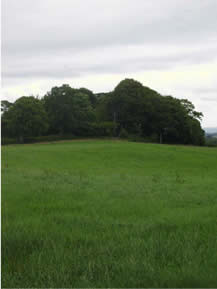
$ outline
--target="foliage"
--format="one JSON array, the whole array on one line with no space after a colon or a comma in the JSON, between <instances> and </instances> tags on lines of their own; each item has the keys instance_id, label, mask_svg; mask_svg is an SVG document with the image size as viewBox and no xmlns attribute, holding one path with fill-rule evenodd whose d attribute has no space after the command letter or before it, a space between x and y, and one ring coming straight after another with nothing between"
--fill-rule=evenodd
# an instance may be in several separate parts
<instances>
[{"instance_id":1,"label":"foliage","mask_svg":"<svg viewBox=\"0 0 217 289\"><path fill-rule=\"evenodd\" d=\"M125 139L123 138L128 138L128 133L126 129L125 128L121 128L120 132L119 137Z\"/></svg>"},{"instance_id":2,"label":"foliage","mask_svg":"<svg viewBox=\"0 0 217 289\"><path fill-rule=\"evenodd\" d=\"M18 137L22 143L24 137L33 136L37 136L42 134L46 132L48 127L48 123L47 116L42 103L40 100L33 97L26 97L24 96L16 100L14 104L9 107L4 113L2 117L2 121L3 131L6 135Z\"/></svg>"},{"instance_id":3,"label":"foliage","mask_svg":"<svg viewBox=\"0 0 217 289\"><path fill-rule=\"evenodd\" d=\"M158 135L158 141L166 143L177 143L203 145L204 143L204 133L201 128L199 120L202 116L202 114L195 111L192 103L187 100L181 100L174 98L171 96L162 96L153 90L132 79L125 79L115 88L113 92L101 99L100 108L101 114L109 120L117 122L117 127L123 127L132 135L137 135L141 137L150 139L152 135Z\"/></svg>"},{"instance_id":4,"label":"foliage","mask_svg":"<svg viewBox=\"0 0 217 289\"><path fill-rule=\"evenodd\" d=\"M113 136L118 137L121 133L121 129L126 130L128 134L140 139L147 139L162 143L204 145L205 141L204 132L201 127L200 121L203 116L201 112L196 112L193 104L188 99L178 99L171 96L163 96L151 89L132 79L125 79L118 84L113 91L105 93L99 93L95 94L86 88L75 89L66 84L59 87L54 87L40 100L35 101L39 106L41 111L45 109L48 121L45 121L45 127L49 126L47 131L48 135L62 135L69 134L82 137L87 136ZM44 133L44 128L40 131L35 131L34 125L30 125L26 133L27 119L31 119L36 113L26 107L27 118L23 115L18 130L16 125L17 105L4 101L2 103L2 135L5 137L13 136L20 131L23 130L22 134L37 136ZM30 96L29 100L34 99ZM16 105L16 109L12 108ZM15 116L11 116L14 112ZM10 117L7 117L9 112ZM32 101L30 101L34 105Z\"/></svg>"},{"instance_id":5,"label":"foliage","mask_svg":"<svg viewBox=\"0 0 217 289\"><path fill-rule=\"evenodd\" d=\"M188 115L193 118L201 120L203 116L204 115L200 112L195 111L195 107L189 100L185 99L181 99L180 101L182 105L185 109Z\"/></svg>"},{"instance_id":6,"label":"foliage","mask_svg":"<svg viewBox=\"0 0 217 289\"><path fill-rule=\"evenodd\" d=\"M206 146L213 147L217 147L217 137L215 136L216 137L208 136L207 135L206 140L205 142Z\"/></svg>"},{"instance_id":7,"label":"foliage","mask_svg":"<svg viewBox=\"0 0 217 289\"><path fill-rule=\"evenodd\" d=\"M112 122L108 122L109 121L105 122L95 122L90 124L90 135L93 136L114 136L116 127L116 124Z\"/></svg>"},{"instance_id":8,"label":"foliage","mask_svg":"<svg viewBox=\"0 0 217 289\"><path fill-rule=\"evenodd\" d=\"M3 113L9 110L9 109L12 105L12 103L6 100L2 100L1 103L1 112L3 112Z\"/></svg>"},{"instance_id":9,"label":"foliage","mask_svg":"<svg viewBox=\"0 0 217 289\"><path fill-rule=\"evenodd\" d=\"M90 90L86 88L79 88L81 89L77 90L83 94L87 95L91 104L91 105L94 109L96 107L97 99L96 95Z\"/></svg>"},{"instance_id":10,"label":"foliage","mask_svg":"<svg viewBox=\"0 0 217 289\"><path fill-rule=\"evenodd\" d=\"M1 145L18 144L16 143L18 142L16 138L2 137L1 140Z\"/></svg>"},{"instance_id":11,"label":"foliage","mask_svg":"<svg viewBox=\"0 0 217 289\"><path fill-rule=\"evenodd\" d=\"M77 135L83 135L88 126L88 122L94 119L94 115L88 95L78 90L72 88L68 85L63 85L60 87L56 87L52 88L50 92L45 95L44 100L45 107L47 112L50 124L50 133L57 133L61 134L70 133Z\"/></svg>"}]
</instances>

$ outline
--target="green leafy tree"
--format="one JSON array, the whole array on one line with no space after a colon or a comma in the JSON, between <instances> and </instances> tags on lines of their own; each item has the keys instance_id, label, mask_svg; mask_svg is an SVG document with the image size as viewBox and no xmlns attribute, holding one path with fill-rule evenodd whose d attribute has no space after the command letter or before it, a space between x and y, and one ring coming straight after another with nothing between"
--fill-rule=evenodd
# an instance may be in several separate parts
<instances>
[{"instance_id":1,"label":"green leafy tree","mask_svg":"<svg viewBox=\"0 0 217 289\"><path fill-rule=\"evenodd\" d=\"M203 132L200 126L199 120L201 119L202 113L195 111L195 107L190 101L177 99L171 96L163 96L151 89L132 79L125 79L119 83L113 92L105 95L101 94L97 109L101 119L115 122L117 127L119 128L118 136L122 127L132 134L138 135L143 137L157 135L160 143L180 143L187 144L189 143L200 144L204 142L200 139L203 137Z\"/></svg>"},{"instance_id":2,"label":"green leafy tree","mask_svg":"<svg viewBox=\"0 0 217 289\"><path fill-rule=\"evenodd\" d=\"M1 112L3 113L9 110L9 109L12 105L12 103L6 100L2 100L1 103Z\"/></svg>"},{"instance_id":3,"label":"green leafy tree","mask_svg":"<svg viewBox=\"0 0 217 289\"><path fill-rule=\"evenodd\" d=\"M88 129L88 123L94 120L94 115L90 100L89 95L79 90L71 88L70 86L65 84L60 87L56 87L52 88L50 92L45 95L43 100L45 104L45 107L48 114L50 125L50 132L55 133L63 134L68 133L72 133L78 135L84 134L84 130Z\"/></svg>"},{"instance_id":4,"label":"green leafy tree","mask_svg":"<svg viewBox=\"0 0 217 289\"><path fill-rule=\"evenodd\" d=\"M3 122L7 127L7 134L18 138L20 142L23 142L24 137L38 136L46 132L48 128L48 121L46 113L43 105L40 100L33 97L29 97L23 96L15 101L15 103L9 107L9 109L3 114L2 119L3 117Z\"/></svg>"},{"instance_id":5,"label":"green leafy tree","mask_svg":"<svg viewBox=\"0 0 217 289\"><path fill-rule=\"evenodd\" d=\"M90 90L86 88L79 88L81 89L77 90L83 94L87 95L91 104L91 105L94 109L96 107L97 99L96 95Z\"/></svg>"},{"instance_id":6,"label":"green leafy tree","mask_svg":"<svg viewBox=\"0 0 217 289\"><path fill-rule=\"evenodd\" d=\"M204 145L204 132L201 127L200 122L203 116L201 112L197 112L193 104L188 99L177 99L171 96L163 96L151 89L132 79L125 79L118 84L113 91L106 93L101 93L95 94L91 91L85 88L75 89L66 84L59 87L54 87L40 100L33 97L22 97L13 104L7 101L2 101L1 107L2 115L2 133L6 136L18 136L20 139L26 136L35 136L41 134L46 131L47 125L46 113L48 118L49 126L48 134L72 134L80 136L99 136L103 135L116 136L122 135L125 130L131 135L138 136L142 138L152 139L161 143L176 143Z\"/></svg>"},{"instance_id":7,"label":"green leafy tree","mask_svg":"<svg viewBox=\"0 0 217 289\"><path fill-rule=\"evenodd\" d=\"M195 119L201 120L203 116L204 115L200 112L195 111L195 105L194 107L193 103L186 99L181 99L180 101L182 105L185 109L187 114L191 117Z\"/></svg>"},{"instance_id":8,"label":"green leafy tree","mask_svg":"<svg viewBox=\"0 0 217 289\"><path fill-rule=\"evenodd\" d=\"M104 102L107 112L108 120L116 122L119 126L119 129L124 128L131 134L152 133L152 124L150 121L150 115L154 110L153 100L158 97L158 93L144 86L140 83L132 79L125 79L118 84L114 90Z\"/></svg>"}]
</instances>

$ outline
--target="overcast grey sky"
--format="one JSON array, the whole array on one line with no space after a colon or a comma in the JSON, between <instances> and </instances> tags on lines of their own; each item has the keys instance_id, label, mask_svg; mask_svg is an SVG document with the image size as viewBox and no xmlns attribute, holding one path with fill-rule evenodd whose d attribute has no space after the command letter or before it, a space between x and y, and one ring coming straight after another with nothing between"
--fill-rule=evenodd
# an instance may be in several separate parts
<instances>
[{"instance_id":1,"label":"overcast grey sky","mask_svg":"<svg viewBox=\"0 0 217 289\"><path fill-rule=\"evenodd\" d=\"M54 86L66 83L73 87L87 87L95 92L110 91L124 78L133 78L163 94L168 94L180 98L187 98L193 102L198 110L204 112L203 127L217 127L217 0L74 0L2 0L2 99L14 100L20 96L32 94L42 96Z\"/></svg>"}]
</instances>

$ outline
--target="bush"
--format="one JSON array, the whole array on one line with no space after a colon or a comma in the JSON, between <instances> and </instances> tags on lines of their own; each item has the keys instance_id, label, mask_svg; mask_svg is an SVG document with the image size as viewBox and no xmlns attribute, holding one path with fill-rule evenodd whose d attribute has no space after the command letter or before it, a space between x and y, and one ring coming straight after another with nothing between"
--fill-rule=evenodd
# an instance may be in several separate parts
<instances>
[{"instance_id":1,"label":"bush","mask_svg":"<svg viewBox=\"0 0 217 289\"><path fill-rule=\"evenodd\" d=\"M91 136L95 136L99 137L104 136L110 136L108 137L114 136L116 128L116 125L112 122L100 122L96 123L92 123L90 124L90 128Z\"/></svg>"},{"instance_id":2,"label":"bush","mask_svg":"<svg viewBox=\"0 0 217 289\"><path fill-rule=\"evenodd\" d=\"M157 133L153 133L148 139L148 141L152 142L153 143L159 143L159 135Z\"/></svg>"},{"instance_id":3,"label":"bush","mask_svg":"<svg viewBox=\"0 0 217 289\"><path fill-rule=\"evenodd\" d=\"M3 137L1 139L1 143L2 145L15 144L17 143L17 140L13 138Z\"/></svg>"},{"instance_id":4,"label":"bush","mask_svg":"<svg viewBox=\"0 0 217 289\"><path fill-rule=\"evenodd\" d=\"M45 142L49 142L63 140L70 140L75 139L77 138L73 135L67 134L69 135L50 135L46 136L30 137L24 137L24 139L23 143L30 143ZM14 138L9 138L4 137L1 139L1 143L2 145L13 144L20 144L19 140Z\"/></svg>"},{"instance_id":5,"label":"bush","mask_svg":"<svg viewBox=\"0 0 217 289\"><path fill-rule=\"evenodd\" d=\"M125 139L123 138L128 138L128 133L126 129L125 128L121 128L120 132L119 137Z\"/></svg>"},{"instance_id":6,"label":"bush","mask_svg":"<svg viewBox=\"0 0 217 289\"><path fill-rule=\"evenodd\" d=\"M206 140L205 145L209 147L217 147L217 139L215 138L206 138Z\"/></svg>"},{"instance_id":7,"label":"bush","mask_svg":"<svg viewBox=\"0 0 217 289\"><path fill-rule=\"evenodd\" d=\"M153 143L157 143L159 142L159 138L157 134L153 134L149 136L143 136L135 134L131 134L128 139L130 140L128 141L137 142Z\"/></svg>"},{"instance_id":8,"label":"bush","mask_svg":"<svg viewBox=\"0 0 217 289\"><path fill-rule=\"evenodd\" d=\"M63 140L68 140L77 138L73 135L68 134L66 135L52 135L44 136L32 137L28 137L24 138L24 143L29 143L46 142L56 141Z\"/></svg>"},{"instance_id":9,"label":"bush","mask_svg":"<svg viewBox=\"0 0 217 289\"><path fill-rule=\"evenodd\" d=\"M139 135L133 135L131 134L128 138L129 141L136 142L145 142L145 141L144 137L142 137Z\"/></svg>"}]
</instances>

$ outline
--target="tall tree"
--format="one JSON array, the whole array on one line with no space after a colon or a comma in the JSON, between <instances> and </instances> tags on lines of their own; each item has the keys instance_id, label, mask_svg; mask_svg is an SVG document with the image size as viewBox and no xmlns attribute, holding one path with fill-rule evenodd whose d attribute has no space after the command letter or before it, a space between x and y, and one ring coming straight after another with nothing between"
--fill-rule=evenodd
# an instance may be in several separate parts
<instances>
[{"instance_id":1,"label":"tall tree","mask_svg":"<svg viewBox=\"0 0 217 289\"><path fill-rule=\"evenodd\" d=\"M24 96L16 100L14 104L10 106L8 110L3 114L2 119L7 128L7 134L18 138L20 142L23 142L24 137L35 136L41 135L47 131L48 127L48 121L46 113L43 105L41 101L31 96L31 97Z\"/></svg>"},{"instance_id":2,"label":"tall tree","mask_svg":"<svg viewBox=\"0 0 217 289\"><path fill-rule=\"evenodd\" d=\"M185 109L187 114L191 117L195 119L201 120L203 116L203 114L204 113L200 112L195 111L195 105L194 107L193 103L186 99L181 99L180 102Z\"/></svg>"},{"instance_id":3,"label":"tall tree","mask_svg":"<svg viewBox=\"0 0 217 289\"><path fill-rule=\"evenodd\" d=\"M81 89L77 90L83 94L87 95L91 104L91 105L94 109L96 107L97 99L96 95L90 90L86 88L79 88Z\"/></svg>"},{"instance_id":4,"label":"tall tree","mask_svg":"<svg viewBox=\"0 0 217 289\"><path fill-rule=\"evenodd\" d=\"M195 107L190 101L177 99L171 96L163 96L151 89L132 79L125 79L118 84L114 91L100 98L101 100L98 104L98 112L101 112L102 118L103 120L114 121L119 125L119 131L122 127L132 134L138 134L147 137L154 135L156 135L160 143L166 142L169 143L202 143L202 141L198 139L203 136L203 132L200 126L199 120L201 119L202 113L195 111ZM198 135L198 138L193 138L193 136Z\"/></svg>"},{"instance_id":5,"label":"tall tree","mask_svg":"<svg viewBox=\"0 0 217 289\"><path fill-rule=\"evenodd\" d=\"M79 129L80 131L88 125L88 122L92 121L94 117L93 111L90 100L89 95L84 93L79 90L71 88L69 85L65 84L60 87L56 87L52 88L50 92L45 95L43 100L44 100L46 110L48 114L50 125L50 131L53 133L57 133L61 134L68 133L79 134Z\"/></svg>"},{"instance_id":6,"label":"tall tree","mask_svg":"<svg viewBox=\"0 0 217 289\"><path fill-rule=\"evenodd\" d=\"M12 105L12 103L6 100L2 100L1 103L1 112L3 112L3 113L9 110L9 109Z\"/></svg>"}]
</instances>

